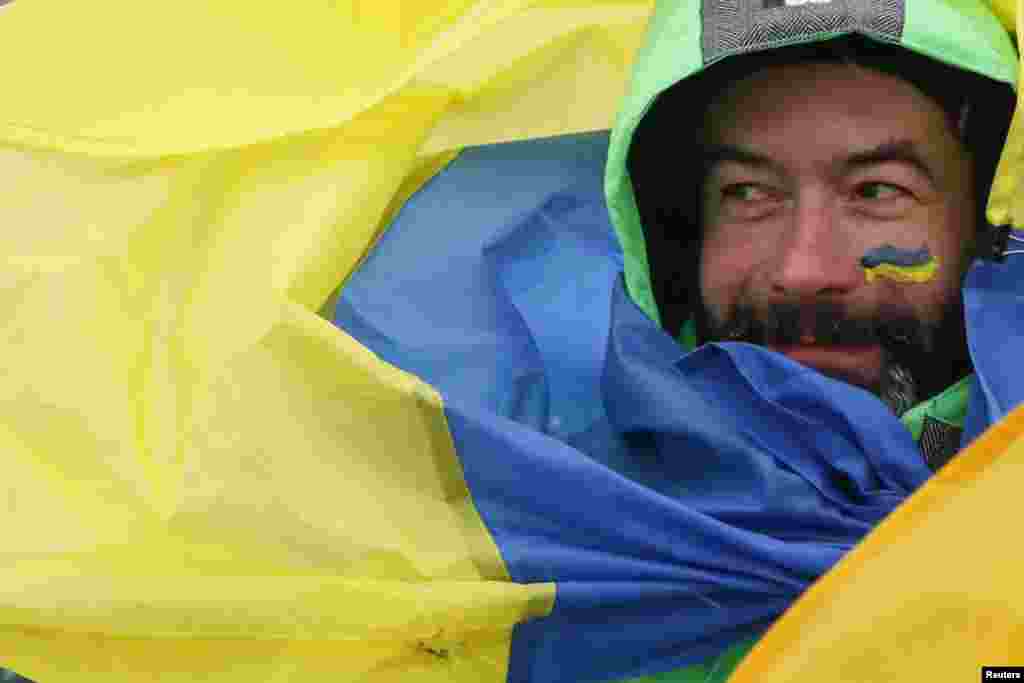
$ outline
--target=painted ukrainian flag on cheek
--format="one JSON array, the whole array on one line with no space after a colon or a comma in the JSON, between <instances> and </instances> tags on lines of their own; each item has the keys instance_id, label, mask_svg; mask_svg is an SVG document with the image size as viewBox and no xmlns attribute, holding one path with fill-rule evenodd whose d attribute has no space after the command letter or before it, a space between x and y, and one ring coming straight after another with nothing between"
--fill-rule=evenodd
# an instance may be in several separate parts
<instances>
[{"instance_id":1,"label":"painted ukrainian flag on cheek","mask_svg":"<svg viewBox=\"0 0 1024 683\"><path fill-rule=\"evenodd\" d=\"M897 282L918 283L927 282L933 279L938 269L938 261L925 245L915 250L900 249L888 244L871 250L860 260L868 283L878 278L890 279Z\"/></svg>"},{"instance_id":2,"label":"painted ukrainian flag on cheek","mask_svg":"<svg viewBox=\"0 0 1024 683\"><path fill-rule=\"evenodd\" d=\"M651 2L506 1L240 2L17 1L0 4L3 113L0 117L0 450L4 456L0 590L0 664L41 683L210 681L539 682L625 679L691 666L762 633L805 587L927 477L923 467L900 465L914 443L851 388L804 379L793 396L768 396L748 380L786 386L796 370L756 350L712 347L688 356L630 301L618 276L624 255L609 228L601 181L609 129L650 10ZM755 443L739 436L745 423L785 419L795 404L847 391L844 411L828 416L885 457L842 481L863 495L856 505L839 502L828 469L851 451L850 441L819 441L813 421L798 421ZM769 517L750 518L750 490L783 491ZM473 221L466 190L491 212L489 232ZM540 271L551 265L579 286L567 294ZM884 585L858 603L863 609L885 602L897 588ZM1018 453L1008 438L984 441L988 453ZM791 630L765 645L769 656L800 636ZM946 480L983 496L988 479ZM814 542L789 543L794 524L817 534ZM438 371L440 356L459 361L457 377ZM544 146L541 175L532 141L565 135ZM455 224L445 210L460 201L468 212ZM541 381L549 367L570 368L566 376ZM980 523L978 507L961 518Z\"/></svg>"}]
</instances>

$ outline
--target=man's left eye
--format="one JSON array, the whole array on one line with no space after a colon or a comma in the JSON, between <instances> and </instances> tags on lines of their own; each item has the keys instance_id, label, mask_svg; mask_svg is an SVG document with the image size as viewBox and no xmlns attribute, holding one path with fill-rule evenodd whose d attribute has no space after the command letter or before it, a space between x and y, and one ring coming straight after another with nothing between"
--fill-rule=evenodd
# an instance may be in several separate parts
<instances>
[{"instance_id":1,"label":"man's left eye","mask_svg":"<svg viewBox=\"0 0 1024 683\"><path fill-rule=\"evenodd\" d=\"M872 200L881 200L894 199L906 196L910 194L907 190L897 185L883 182L869 182L858 185L855 190L855 193L858 198Z\"/></svg>"}]
</instances>

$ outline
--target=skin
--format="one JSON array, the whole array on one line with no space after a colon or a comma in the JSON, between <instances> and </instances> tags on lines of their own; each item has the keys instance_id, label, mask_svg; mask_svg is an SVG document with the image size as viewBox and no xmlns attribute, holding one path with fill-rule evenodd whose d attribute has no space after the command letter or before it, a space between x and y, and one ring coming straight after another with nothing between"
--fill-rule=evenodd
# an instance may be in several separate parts
<instances>
[{"instance_id":1,"label":"skin","mask_svg":"<svg viewBox=\"0 0 1024 683\"><path fill-rule=\"evenodd\" d=\"M726 321L740 304L752 307L760 320L774 303L797 304L801 310L821 301L838 305L850 316L875 316L893 310L936 326L959 294L962 278L969 262L967 245L973 240L976 212L971 180L972 162L943 111L935 102L901 79L852 65L825 63L769 67L733 84L711 104L702 134L704 146L741 150L747 154L720 154L705 176L700 284L706 314L714 321ZM840 347L821 345L810 338L774 349L834 377L877 391L886 360L880 346ZM867 282L860 258L885 243L908 251L926 246L941 266L929 281L908 283L880 277ZM870 150L886 152L878 159L849 163Z\"/></svg>"}]
</instances>

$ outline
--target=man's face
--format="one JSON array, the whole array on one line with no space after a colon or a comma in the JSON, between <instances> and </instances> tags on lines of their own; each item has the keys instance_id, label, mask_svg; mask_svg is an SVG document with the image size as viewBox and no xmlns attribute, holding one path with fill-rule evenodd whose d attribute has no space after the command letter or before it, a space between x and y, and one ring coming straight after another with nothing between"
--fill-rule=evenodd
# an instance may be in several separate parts
<instances>
[{"instance_id":1,"label":"man's face","mask_svg":"<svg viewBox=\"0 0 1024 683\"><path fill-rule=\"evenodd\" d=\"M947 379L950 356L965 357L959 289L969 258L965 247L974 239L976 215L971 161L940 105L901 79L849 65L824 63L770 67L734 84L710 105L702 139L710 158L703 194L703 238L700 268L700 289L711 340L731 339L763 344L821 372L881 394L895 357L921 380ZM927 250L939 267L921 282L867 277L861 258L886 245L902 250Z\"/></svg>"}]
</instances>

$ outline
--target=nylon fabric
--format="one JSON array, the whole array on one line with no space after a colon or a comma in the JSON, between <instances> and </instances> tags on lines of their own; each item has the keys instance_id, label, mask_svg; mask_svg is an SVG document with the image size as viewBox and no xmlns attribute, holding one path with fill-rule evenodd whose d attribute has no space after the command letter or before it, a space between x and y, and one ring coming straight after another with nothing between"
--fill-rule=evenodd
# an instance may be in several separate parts
<instances>
[{"instance_id":1,"label":"nylon fabric","mask_svg":"<svg viewBox=\"0 0 1024 683\"><path fill-rule=\"evenodd\" d=\"M910 49L942 62L983 75L1001 82L1016 84L1020 73L1017 63L1017 56L1010 39L1013 34L1013 27L1004 25L992 12L991 3L942 0L937 2L910 0L906 5L906 15L902 43Z\"/></svg>"},{"instance_id":2,"label":"nylon fabric","mask_svg":"<svg viewBox=\"0 0 1024 683\"><path fill-rule=\"evenodd\" d=\"M968 344L977 377L971 388L962 444L967 445L992 425L1006 417L1024 398L1024 368L1014 357L1024 340L1024 266L1018 253L1006 257L1006 262L977 261L968 272L964 289L964 304L968 327ZM1014 229L1014 233L1019 239L1023 233Z\"/></svg>"},{"instance_id":3,"label":"nylon fabric","mask_svg":"<svg viewBox=\"0 0 1024 683\"><path fill-rule=\"evenodd\" d=\"M901 418L911 432L915 440L919 439L922 432L924 419L928 417L962 429L964 425L968 402L968 398L971 384L974 380L973 374L958 382L928 401L922 403L906 412Z\"/></svg>"},{"instance_id":4,"label":"nylon fabric","mask_svg":"<svg viewBox=\"0 0 1024 683\"><path fill-rule=\"evenodd\" d=\"M668 672L640 678L632 679L624 683L725 683L734 669L751 648L756 641L751 640L742 642L734 646L718 657L702 664Z\"/></svg>"},{"instance_id":5,"label":"nylon fabric","mask_svg":"<svg viewBox=\"0 0 1024 683\"><path fill-rule=\"evenodd\" d=\"M1024 460L1024 408L1019 407L980 436L860 544L834 570L810 589L755 647L730 679L730 683L761 683L819 679L868 683L901 680L976 680L982 666L1015 661L1021 651L1024 620L1017 567L1024 558L1018 544L1005 542L1016 523L1007 512L1019 495L1021 465ZM894 643L898 643L901 657L890 656Z\"/></svg>"},{"instance_id":6,"label":"nylon fabric","mask_svg":"<svg viewBox=\"0 0 1024 683\"><path fill-rule=\"evenodd\" d=\"M976 373L970 388L961 452L899 509L877 527L858 548L812 589L773 627L736 674L735 681L788 681L819 676L831 668L830 680L867 682L927 678L968 679L990 662L1011 661L1024 645L1024 609L1016 567L1023 554L1014 543L1006 543L1015 525L1008 506L1019 494L1024 450L1024 367L1013 359L1024 338L1024 259L1013 253L1003 263L975 260L967 274L963 294L969 346ZM869 656L882 651L897 637L906 658ZM950 539L956 539L956 553L949 552ZM972 577L969 590L964 588L964 577Z\"/></svg>"},{"instance_id":7,"label":"nylon fabric","mask_svg":"<svg viewBox=\"0 0 1024 683\"><path fill-rule=\"evenodd\" d=\"M389 202L389 181L414 172L418 127L413 125L361 160L335 131L209 155L135 163L4 148L0 158L9 185L0 198L4 230L3 349L5 360L0 436L4 451L5 591L0 600L4 665L37 681L287 680L299 670L305 680L450 680L504 680L513 625L550 609L555 587L514 585L465 488L438 396L429 386L387 364L312 312L365 247L358 224L372 225ZM442 659L429 650L459 652Z\"/></svg>"},{"instance_id":8,"label":"nylon fabric","mask_svg":"<svg viewBox=\"0 0 1024 683\"><path fill-rule=\"evenodd\" d=\"M118 0L87 3L11 3L0 16L0 58L26 67L6 70L0 157L7 191L0 195L3 250L4 385L1 436L5 452L5 563L40 583L2 602L5 663L41 681L238 680L501 680L506 669L511 625L549 610L554 586L513 586L466 493L435 392L388 365L312 314L364 257L397 198L463 145L608 127L634 50L650 6L627 0L612 4L481 2L322 3L283 10L278 4L180 2L148 8ZM252 640L207 642L191 637L228 602L196 574L239 576L238 629L251 612ZM61 603L102 630L82 633L59 627L60 605L42 589L48 576L81 578ZM320 575L341 588L324 604L270 599L290 589L307 591ZM91 580L140 575L133 592L91 594ZM331 640L330 625L356 603L351 646ZM314 625L308 640L261 641L258 627L297 636L304 618ZM182 637L145 637L145 624ZM387 618L406 626L373 632ZM137 640L103 635L128 630ZM36 50L42 34L52 49ZM190 614L197 600L209 611ZM130 599L136 608L111 611Z\"/></svg>"},{"instance_id":9,"label":"nylon fabric","mask_svg":"<svg viewBox=\"0 0 1024 683\"><path fill-rule=\"evenodd\" d=\"M813 372L776 354L748 345L709 345L687 355L628 299L620 279L613 296L613 318L603 388L612 434L624 434L628 458L608 462L606 448L570 447L478 408L446 400L447 416L474 500L503 553L513 579L525 583L556 581L557 599L551 615L516 627L509 681L598 681L657 672L700 662L761 631L788 600L792 600L930 474L905 426L870 394Z\"/></svg>"},{"instance_id":10,"label":"nylon fabric","mask_svg":"<svg viewBox=\"0 0 1024 683\"><path fill-rule=\"evenodd\" d=\"M564 211L547 203L525 233L495 231L479 248L511 326L524 344L501 374L546 386L545 402L472 400L471 385L451 376L441 391L383 357L313 314L371 251L396 203L461 147L605 129L611 124L652 3L562 1L311 3L283 10L279 4L187 1L150 6L118 0L51 4L17 0L0 10L0 56L7 65L0 142L2 249L0 439L5 454L0 635L6 664L42 683L69 681L493 681L641 675L703 660L768 627L782 609L919 482L905 434L874 460L856 448L895 436L895 422L861 425L863 395L823 400L824 385L756 349L712 348L689 363L656 327L641 238L616 224L626 283L614 291L607 271L584 273L585 298L559 292L559 306L611 307L613 294L622 327L612 372L603 376L603 351L559 340L544 324L559 311L541 306L556 290L530 287L535 266L594 258L613 269L615 240L557 233L558 220L602 226L589 181L562 184ZM976 607L979 637L1018 623L1013 561L983 569L941 556L950 531L981 553L1001 541L990 523L1016 483L1018 418L997 380L979 386L974 431L999 420L969 457L954 460L924 499L929 531L913 549L944 569L913 616L938 606L949 625ZM634 127L653 94L701 63L694 1L655 17L650 31L676 42L671 73L645 69L643 60L663 53L644 47L618 119ZM745 398L749 430L765 421L794 427L772 442L697 419L681 431L656 408L676 410L677 386L735 421L733 407L709 389L713 378ZM702 441L731 448L745 469L722 482L748 493L731 508L679 458L663 464L676 445ZM614 412L596 395L558 431L552 420L577 392L555 372L564 362L589 390L608 379L653 411L633 419L639 438L621 438L623 397ZM863 613L879 614L886 576L913 587L914 555L885 551L865 592L848 591ZM1016 221L1022 129L1014 122L989 215ZM613 218L635 210L619 159L623 137L614 132L606 178ZM936 1L938 54L965 55L954 9L971 3ZM770 494L772 482L801 495L781 500L775 536L760 530L753 494ZM455 245L477 226L439 218L429 226L437 242ZM1019 67L1004 48L969 53L1010 79ZM971 575L988 591L966 607L947 586ZM864 637L881 653L905 632L895 622ZM1020 18L1008 0L996 1L1003 26ZM779 381L777 395L754 391L751 381ZM492 187L514 187L520 176L492 174ZM892 536L910 538L924 518L915 517ZM818 435L808 425L825 414L836 421ZM802 526L785 538L789 505ZM597 488L573 498L577 475ZM441 403L448 387L470 399ZM516 462L548 478L525 480ZM786 646L803 642L784 628Z\"/></svg>"},{"instance_id":11,"label":"nylon fabric","mask_svg":"<svg viewBox=\"0 0 1024 683\"><path fill-rule=\"evenodd\" d=\"M94 0L87 3L62 2L58 5L18 1L4 8L0 20L0 50L5 63L15 63L33 53L32 68L7 70L4 86L8 104L0 121L0 137L12 144L116 158L146 158L232 148L344 125L354 148L388 138L397 121L403 129L418 110L444 111L421 130L431 133L423 152L433 155L464 146L608 128L650 8L650 0L581 3L570 0L398 0L301 3L284 12L279 4L186 0L146 8L129 0ZM37 51L39 35L61 49Z\"/></svg>"},{"instance_id":12,"label":"nylon fabric","mask_svg":"<svg viewBox=\"0 0 1024 683\"><path fill-rule=\"evenodd\" d=\"M564 440L586 431L605 414L598 395L609 323L611 286L623 259L606 214L601 182L607 144L607 132L469 149L411 199L343 290L333 315L336 323L386 360L401 366L439 388L447 399L474 404ZM437 240L436 226L447 224L465 238L455 241ZM495 171L507 179L499 196L494 193ZM568 276L574 287L563 286Z\"/></svg>"},{"instance_id":13,"label":"nylon fabric","mask_svg":"<svg viewBox=\"0 0 1024 683\"><path fill-rule=\"evenodd\" d=\"M584 135L467 150L412 199L340 296L336 322L397 366L411 368L443 392L448 420L474 501L499 545L513 579L519 583L556 582L558 595L551 616L517 626L511 653L509 681L607 680L696 666L763 629L785 605L929 474L908 431L872 395L836 382L815 389L816 375L792 363L780 370L751 347L714 357L712 348L690 356L627 299L621 281L615 290L590 290L585 285L622 271L619 253L585 246L613 243L610 222L585 208L601 201L600 169L607 135ZM585 419L567 419L553 429L559 410L523 411L515 397L527 373L535 396L546 396L548 407L577 402ZM454 218L475 229L475 238L456 243L434 240L429 227ZM496 374L474 377L471 353L504 361ZM550 293L569 273L577 296L553 307ZM598 318L613 337L583 334L584 318ZM499 202L484 177L518 178L506 183ZM588 389L569 396L557 373L568 375ZM837 396L851 416L836 422L828 397ZM764 387L791 386L792 395L757 394ZM788 418L791 400L810 418ZM435 325L409 320L412 310ZM874 428L881 412L889 431ZM496 394L480 392L480 385L494 386ZM504 286L517 278L530 287ZM552 211L553 200L568 210ZM461 212L450 210L457 196Z\"/></svg>"},{"instance_id":14,"label":"nylon fabric","mask_svg":"<svg viewBox=\"0 0 1024 683\"><path fill-rule=\"evenodd\" d=\"M990 223L1000 226L1010 225L1015 226L1024 225L1024 204L1021 200L1020 188L1024 178L1024 109L1021 105L1021 93L1018 89L1016 106L1009 131L992 185L987 208L987 216ZM1011 0L999 0L992 3L1004 25L1015 34L1017 47L1024 44L1024 2ZM1018 57L1018 73L1024 78L1024 57Z\"/></svg>"}]
</instances>

